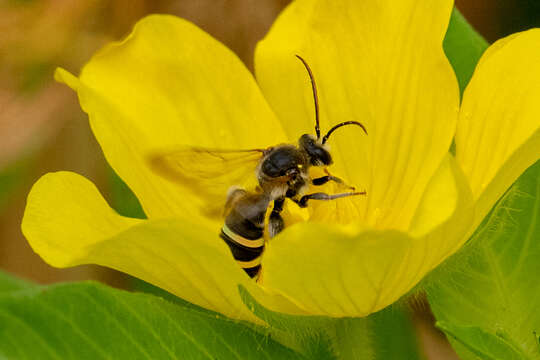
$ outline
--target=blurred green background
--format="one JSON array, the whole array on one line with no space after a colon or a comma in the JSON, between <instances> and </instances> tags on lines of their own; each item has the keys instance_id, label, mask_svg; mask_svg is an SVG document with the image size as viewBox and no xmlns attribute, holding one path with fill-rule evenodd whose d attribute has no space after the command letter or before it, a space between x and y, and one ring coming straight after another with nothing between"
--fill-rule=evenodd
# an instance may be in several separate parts
<instances>
[{"instance_id":1,"label":"blurred green background","mask_svg":"<svg viewBox=\"0 0 540 360\"><path fill-rule=\"evenodd\" d=\"M122 274L95 266L84 266L68 269L55 269L48 266L31 250L19 230L27 194L32 184L44 173L61 170L69 170L82 174L94 182L113 206L126 215L138 216L137 204L122 195L126 190L111 173L79 107L75 94L66 87L53 82L53 71L57 65L76 73L94 52L104 44L126 35L137 20L149 13L171 13L190 20L233 49L252 70L254 44L262 38L276 16L289 0L115 0L0 0L0 269L43 283L71 280L96 279L115 286L128 287L129 279ZM456 0L456 5L477 30L490 42L514 32L540 26L540 0ZM431 359L457 359L443 337L431 327L427 306L420 300L413 306L416 310L416 324L426 355Z\"/></svg>"}]
</instances>

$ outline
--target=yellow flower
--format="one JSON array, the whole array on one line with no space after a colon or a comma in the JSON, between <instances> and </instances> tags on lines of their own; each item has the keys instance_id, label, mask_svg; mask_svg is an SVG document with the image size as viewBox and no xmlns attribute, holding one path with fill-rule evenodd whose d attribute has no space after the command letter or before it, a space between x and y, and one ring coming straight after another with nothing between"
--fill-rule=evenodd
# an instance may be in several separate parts
<instances>
[{"instance_id":1,"label":"yellow flower","mask_svg":"<svg viewBox=\"0 0 540 360\"><path fill-rule=\"evenodd\" d=\"M519 33L495 43L483 56L459 106L458 83L441 47L453 4L451 0L355 1L297 0L282 13L265 39L258 45L255 57L256 81L233 53L192 24L171 16L150 16L140 21L126 41L102 49L84 68L79 78L59 69L56 77L74 89L108 161L138 197L149 220L128 219L113 212L90 181L68 171L45 175L31 190L22 226L30 245L51 265L61 267L93 262L137 276L193 303L235 318L258 321L242 302L237 289L241 283L262 305L278 312L335 316L365 316L392 303L414 286L428 272L461 247L508 186L540 156L540 30ZM200 199L189 189L164 179L150 169L145 158L154 151L184 145L226 148L259 148L297 140L301 134L313 132L314 112L309 81L295 54L303 56L312 68L319 86L322 129L345 120L359 120L367 126L369 137L354 129L340 130L330 141L335 163L330 169L369 195L313 205L309 221L297 223L269 242L263 259L264 283L258 286L238 267L224 242L217 237L223 221L203 217ZM447 152L455 135L456 158Z\"/></svg>"}]
</instances>

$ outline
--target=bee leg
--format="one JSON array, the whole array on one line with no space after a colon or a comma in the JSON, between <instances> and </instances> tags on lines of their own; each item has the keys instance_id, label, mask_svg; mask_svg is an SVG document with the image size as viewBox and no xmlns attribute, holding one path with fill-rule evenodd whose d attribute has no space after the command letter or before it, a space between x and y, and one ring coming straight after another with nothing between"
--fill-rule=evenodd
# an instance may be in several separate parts
<instances>
[{"instance_id":1,"label":"bee leg","mask_svg":"<svg viewBox=\"0 0 540 360\"><path fill-rule=\"evenodd\" d=\"M317 178L312 179L312 184L318 186L323 185L330 181L333 181L340 184L344 184L344 181L341 179L340 178L329 175L325 176L324 176Z\"/></svg>"},{"instance_id":2,"label":"bee leg","mask_svg":"<svg viewBox=\"0 0 540 360\"><path fill-rule=\"evenodd\" d=\"M325 184L330 181L333 181L350 189L354 191L355 187L347 185L343 180L339 178L332 175L326 170L327 175L317 178L311 180L312 184L316 186L320 186Z\"/></svg>"},{"instance_id":3,"label":"bee leg","mask_svg":"<svg viewBox=\"0 0 540 360\"><path fill-rule=\"evenodd\" d=\"M279 198L274 201L274 205L271 213L269 217L268 229L270 238L274 237L282 231L284 227L284 222L282 217L280 214L283 209L283 205L286 198Z\"/></svg>"},{"instance_id":4,"label":"bee leg","mask_svg":"<svg viewBox=\"0 0 540 360\"><path fill-rule=\"evenodd\" d=\"M352 192L336 194L332 195L320 192L318 193L314 193L302 196L299 200L293 200L302 208L307 207L308 200L323 200L327 201L350 196L362 195L366 195L365 191L360 192Z\"/></svg>"}]
</instances>

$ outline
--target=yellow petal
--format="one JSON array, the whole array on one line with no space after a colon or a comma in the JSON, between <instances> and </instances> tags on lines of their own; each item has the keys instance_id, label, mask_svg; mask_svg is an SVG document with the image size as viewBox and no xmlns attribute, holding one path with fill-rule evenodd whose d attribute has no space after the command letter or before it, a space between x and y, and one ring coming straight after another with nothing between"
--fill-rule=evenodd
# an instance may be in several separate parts
<instances>
[{"instance_id":1,"label":"yellow petal","mask_svg":"<svg viewBox=\"0 0 540 360\"><path fill-rule=\"evenodd\" d=\"M244 305L236 288L241 284L260 302L271 309L283 309L295 313L303 312L280 295L271 295L259 287L238 267L226 245L213 230L181 220L141 220L122 217L109 207L91 182L79 175L67 172L44 175L34 186L29 196L22 226L23 232L34 250L48 263L57 267L65 267L91 263L110 267L132 275L158 286L192 303L234 318L259 322Z\"/></svg>"},{"instance_id":2,"label":"yellow petal","mask_svg":"<svg viewBox=\"0 0 540 360\"><path fill-rule=\"evenodd\" d=\"M290 296L296 300L312 314L341 317L350 316L365 316L379 309L382 295L390 290L388 286L399 270L409 250L410 240L406 234L393 231L363 233L359 235L349 235L336 229L330 225L314 223L297 225L286 230L284 234L270 243L266 251L264 261L264 285Z\"/></svg>"},{"instance_id":3,"label":"yellow petal","mask_svg":"<svg viewBox=\"0 0 540 360\"><path fill-rule=\"evenodd\" d=\"M198 216L188 193L156 175L147 167L146 156L150 153L164 149L172 149L179 144L219 148L258 148L276 144L285 140L284 132L260 92L251 74L232 52L191 23L172 16L154 15L143 19L135 27L133 33L123 42L104 47L83 69L79 80L65 71L59 70L56 77L78 92L82 108L88 113L93 131L111 165L136 194L149 218L179 215Z\"/></svg>"},{"instance_id":4,"label":"yellow petal","mask_svg":"<svg viewBox=\"0 0 540 360\"><path fill-rule=\"evenodd\" d=\"M421 212L434 211L438 200L452 204L430 218L428 214L423 214L413 221L414 227L411 234L395 231L357 231L351 227L340 229L330 225L313 223L296 225L286 230L268 245L263 262L265 286L288 296L312 314L342 317L353 316L364 316L381 309L397 300L414 286L431 270L459 248L472 221L473 203L466 181L452 158L448 156L435 177L431 179L429 187L421 202ZM450 188L441 193L440 189ZM442 220L442 224L434 225Z\"/></svg>"},{"instance_id":5,"label":"yellow petal","mask_svg":"<svg viewBox=\"0 0 540 360\"><path fill-rule=\"evenodd\" d=\"M44 175L34 185L28 196L27 204L22 222L22 231L34 250L43 257L50 264L57 267L63 267L70 266L72 259L84 256L87 247L91 246L102 239L111 237L120 232L143 222L144 220L122 217L109 207L96 188L90 181L79 175L71 172L58 172Z\"/></svg>"},{"instance_id":6,"label":"yellow petal","mask_svg":"<svg viewBox=\"0 0 540 360\"><path fill-rule=\"evenodd\" d=\"M368 196L354 199L360 217L368 224L378 228L407 229L427 183L439 166L449 147L454 133L459 103L458 85L451 67L443 52L442 43L450 16L452 1L409 0L401 1L368 1L298 0L288 7L280 16L265 39L257 47L255 62L257 78L265 95L282 122L290 138L297 138L301 133L314 133L314 109L309 79L302 65L293 55L300 54L311 66L318 86L322 129L327 131L331 125L348 120L357 120L365 124L370 135L365 136L359 128L351 126L337 131L329 140L335 159L334 172L359 189L367 189ZM350 202L344 200L333 205L342 204L346 212Z\"/></svg>"},{"instance_id":7,"label":"yellow petal","mask_svg":"<svg viewBox=\"0 0 540 360\"><path fill-rule=\"evenodd\" d=\"M479 63L471 81L465 92L456 135L456 153L457 159L469 181L474 196L477 201L477 211L475 217L475 225L479 224L499 198L524 170L540 158L540 64L540 30L535 29L502 39L490 47Z\"/></svg>"},{"instance_id":8,"label":"yellow petal","mask_svg":"<svg viewBox=\"0 0 540 360\"><path fill-rule=\"evenodd\" d=\"M428 185L409 230L409 234L413 237L413 251L410 255L408 272L416 274L410 281L415 284L420 281L426 274L459 249L465 242L472 227L475 208L475 205L470 187L466 178L454 157L449 154Z\"/></svg>"},{"instance_id":9,"label":"yellow petal","mask_svg":"<svg viewBox=\"0 0 540 360\"><path fill-rule=\"evenodd\" d=\"M445 159L428 184L419 205L408 232L415 237L419 237L426 234L451 217L458 205L458 201L470 192L467 182L463 179L463 175L457 165L455 160L451 154L447 154ZM462 180L463 188L454 185L458 180ZM462 194L458 193L462 190Z\"/></svg>"}]
</instances>

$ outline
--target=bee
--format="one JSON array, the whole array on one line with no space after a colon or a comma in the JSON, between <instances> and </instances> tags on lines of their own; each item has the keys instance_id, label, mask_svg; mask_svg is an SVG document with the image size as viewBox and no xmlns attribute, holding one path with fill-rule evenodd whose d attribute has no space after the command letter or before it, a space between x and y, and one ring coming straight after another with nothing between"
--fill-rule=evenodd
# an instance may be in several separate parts
<instances>
[{"instance_id":1,"label":"bee","mask_svg":"<svg viewBox=\"0 0 540 360\"><path fill-rule=\"evenodd\" d=\"M204 203L200 206L208 216L215 216L221 212L225 220L219 236L229 247L235 260L251 278L257 279L261 268L261 259L265 244L264 236L266 218L268 235L271 239L284 229L284 221L281 215L286 199L290 199L303 209L312 200L328 201L350 196L366 195L366 191L356 192L354 187L348 187L351 191L335 194L328 194L323 192L305 193L310 186L321 186L331 181L344 185L344 180L333 176L326 170L326 176L311 178L309 174L310 167L326 167L332 164L333 160L326 143L332 133L339 128L349 125L359 126L367 136L367 129L358 121L345 121L334 126L321 138L319 123L319 110L317 88L313 74L307 62L300 56L296 55L305 67L311 81L315 110L315 136L308 134L301 135L297 144L282 144L262 149L230 150L188 147L150 156L150 165L156 172L169 179L186 186L200 195L202 199L212 199L212 203ZM253 191L239 185L247 178L252 178L255 172L256 184ZM270 216L266 215L271 205Z\"/></svg>"}]
</instances>

